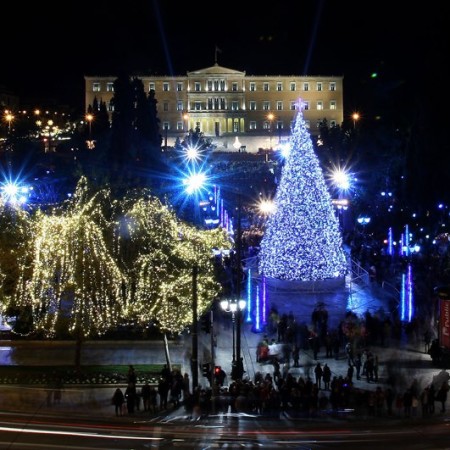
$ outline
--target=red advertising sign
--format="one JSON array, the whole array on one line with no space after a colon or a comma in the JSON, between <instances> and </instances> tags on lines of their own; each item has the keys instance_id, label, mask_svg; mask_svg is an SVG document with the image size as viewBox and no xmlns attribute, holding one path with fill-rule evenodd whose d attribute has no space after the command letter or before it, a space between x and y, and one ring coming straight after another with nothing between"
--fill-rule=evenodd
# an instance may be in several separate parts
<instances>
[{"instance_id":1,"label":"red advertising sign","mask_svg":"<svg viewBox=\"0 0 450 450\"><path fill-rule=\"evenodd\" d=\"M440 345L450 350L450 299L440 299L440 309L439 332L439 337Z\"/></svg>"}]
</instances>

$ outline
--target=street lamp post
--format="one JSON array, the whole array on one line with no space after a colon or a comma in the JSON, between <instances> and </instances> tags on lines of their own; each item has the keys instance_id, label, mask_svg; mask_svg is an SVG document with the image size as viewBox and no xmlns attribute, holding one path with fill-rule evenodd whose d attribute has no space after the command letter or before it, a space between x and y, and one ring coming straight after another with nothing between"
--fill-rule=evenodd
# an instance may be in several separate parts
<instances>
[{"instance_id":1,"label":"street lamp post","mask_svg":"<svg viewBox=\"0 0 450 450\"><path fill-rule=\"evenodd\" d=\"M192 333L192 354L191 363L192 381L194 392L198 385L198 309L198 279L198 266L195 264L192 271L192 294L193 298L192 307L193 318Z\"/></svg>"},{"instance_id":2,"label":"street lamp post","mask_svg":"<svg viewBox=\"0 0 450 450\"><path fill-rule=\"evenodd\" d=\"M243 374L243 369L240 354L240 329L241 311L245 308L246 304L245 300L239 299L240 300L232 299L225 299L220 302L221 310L231 313L232 319L232 368L231 375L232 379L240 379Z\"/></svg>"},{"instance_id":3,"label":"street lamp post","mask_svg":"<svg viewBox=\"0 0 450 450\"><path fill-rule=\"evenodd\" d=\"M273 113L269 113L267 116L267 118L269 121L269 136L270 150L272 150L272 126L274 118L274 114Z\"/></svg>"},{"instance_id":4,"label":"street lamp post","mask_svg":"<svg viewBox=\"0 0 450 450\"><path fill-rule=\"evenodd\" d=\"M88 113L86 116L86 121L88 122L89 130L89 140L91 140L92 130L92 124L93 118L94 118L92 114Z\"/></svg>"}]
</instances>

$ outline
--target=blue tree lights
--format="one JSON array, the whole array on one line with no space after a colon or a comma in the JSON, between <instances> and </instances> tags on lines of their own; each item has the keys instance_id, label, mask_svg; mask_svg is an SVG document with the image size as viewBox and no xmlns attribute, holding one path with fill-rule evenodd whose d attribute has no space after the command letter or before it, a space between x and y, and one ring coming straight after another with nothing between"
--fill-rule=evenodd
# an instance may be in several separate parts
<instances>
[{"instance_id":1,"label":"blue tree lights","mask_svg":"<svg viewBox=\"0 0 450 450\"><path fill-rule=\"evenodd\" d=\"M283 280L302 281L316 281L344 276L347 268L338 221L334 213L332 203L318 159L314 152L312 142L303 117L301 100L291 138L291 150L285 162L275 199L276 207L275 213L269 217L260 250L259 269L260 273L267 277Z\"/></svg>"}]
</instances>

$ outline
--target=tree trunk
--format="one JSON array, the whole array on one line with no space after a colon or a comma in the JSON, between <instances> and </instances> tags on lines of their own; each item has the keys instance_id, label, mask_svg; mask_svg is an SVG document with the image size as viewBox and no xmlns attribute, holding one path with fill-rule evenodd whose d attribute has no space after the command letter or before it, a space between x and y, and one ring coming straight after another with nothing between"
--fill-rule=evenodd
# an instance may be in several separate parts
<instances>
[{"instance_id":1,"label":"tree trunk","mask_svg":"<svg viewBox=\"0 0 450 450\"><path fill-rule=\"evenodd\" d=\"M82 333L78 333L77 336L76 342L75 357L75 366L77 373L81 372L81 352L82 344L83 340Z\"/></svg>"}]
</instances>

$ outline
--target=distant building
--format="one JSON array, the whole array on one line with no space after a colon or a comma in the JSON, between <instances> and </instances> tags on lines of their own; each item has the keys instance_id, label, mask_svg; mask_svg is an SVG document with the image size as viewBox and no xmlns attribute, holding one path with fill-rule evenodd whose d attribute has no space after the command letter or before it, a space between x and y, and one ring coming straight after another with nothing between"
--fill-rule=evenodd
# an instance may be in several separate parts
<instances>
[{"instance_id":1,"label":"distant building","mask_svg":"<svg viewBox=\"0 0 450 450\"><path fill-rule=\"evenodd\" d=\"M247 75L243 72L216 65L188 73L184 76L168 76L154 75L136 76L143 81L146 92L154 89L163 136L167 145L172 145L177 137L182 138L188 130L199 127L206 137L210 137L219 148L230 151L244 150L253 152L259 149L271 149L285 141L290 133L291 125L295 118L296 103L300 97L305 105L304 117L312 135L318 134L318 123L326 119L329 126L341 125L343 121L343 76L299 76ZM109 113L113 112L112 98L114 94L114 82L117 76L85 76L85 107L92 105L95 98L106 103Z\"/></svg>"}]
</instances>

